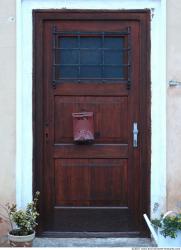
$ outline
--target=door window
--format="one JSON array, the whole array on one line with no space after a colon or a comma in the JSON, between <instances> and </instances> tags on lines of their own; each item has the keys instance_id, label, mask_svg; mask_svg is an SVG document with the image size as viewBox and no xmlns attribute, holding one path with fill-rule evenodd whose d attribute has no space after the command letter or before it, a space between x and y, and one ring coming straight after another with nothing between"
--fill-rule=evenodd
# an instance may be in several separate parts
<instances>
[{"instance_id":1,"label":"door window","mask_svg":"<svg viewBox=\"0 0 181 250\"><path fill-rule=\"evenodd\" d=\"M128 80L128 77L130 65L129 55L130 49L128 46L128 40L126 35L122 35L117 33L107 34L103 33L99 34L92 34L79 33L74 35L70 33L71 34L66 34L58 35L55 40L54 45L54 75L55 81L64 81L68 80L79 81L89 81L104 82L112 80L113 81Z\"/></svg>"}]
</instances>

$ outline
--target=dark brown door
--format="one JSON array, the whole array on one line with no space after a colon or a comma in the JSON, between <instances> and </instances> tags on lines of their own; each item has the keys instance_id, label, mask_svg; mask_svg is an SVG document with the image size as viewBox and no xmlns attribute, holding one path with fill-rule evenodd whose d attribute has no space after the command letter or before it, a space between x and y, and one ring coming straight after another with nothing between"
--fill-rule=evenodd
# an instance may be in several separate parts
<instances>
[{"instance_id":1,"label":"dark brown door","mask_svg":"<svg viewBox=\"0 0 181 250\"><path fill-rule=\"evenodd\" d=\"M150 144L149 83L149 11L136 12L92 11L50 11L46 12L34 11L35 26L35 58L34 113L35 120L34 133L34 190L39 189L41 193L40 209L41 219L39 228L42 235L64 235L89 233L89 235L119 235L140 234L145 232L142 216L144 212L148 212L149 202L149 148ZM72 116L73 112L93 112L95 139L91 144L75 144L73 137L73 123Z\"/></svg>"}]
</instances>

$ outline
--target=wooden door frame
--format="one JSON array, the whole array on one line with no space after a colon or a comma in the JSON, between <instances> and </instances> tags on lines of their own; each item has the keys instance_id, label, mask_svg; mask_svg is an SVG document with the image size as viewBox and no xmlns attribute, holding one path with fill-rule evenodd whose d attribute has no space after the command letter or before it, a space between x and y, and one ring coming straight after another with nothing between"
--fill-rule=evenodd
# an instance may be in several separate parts
<instances>
[{"instance_id":1,"label":"wooden door frame","mask_svg":"<svg viewBox=\"0 0 181 250\"><path fill-rule=\"evenodd\" d=\"M151 156L151 97L150 64L150 11L146 9L144 10L69 10L34 10L33 13L33 194L38 190L42 191L43 175L43 148L45 128L43 121L43 29L44 23L47 20L55 21L60 19L67 20L110 20L135 21L139 22L141 31L140 44L141 51L145 51L140 56L141 65L140 63L140 72L146 72L143 74L140 73L140 114L142 114L140 118L140 130L143 132L139 135L140 140L141 154L140 160L141 174L141 184L142 188L141 199L141 214L144 213L150 214L150 184ZM40 235L42 232L43 218L40 216L38 231ZM40 196L40 207L39 205L40 215L43 210L43 205ZM115 235L110 236L121 236L115 233ZM106 234L106 238L110 235Z\"/></svg>"}]
</instances>

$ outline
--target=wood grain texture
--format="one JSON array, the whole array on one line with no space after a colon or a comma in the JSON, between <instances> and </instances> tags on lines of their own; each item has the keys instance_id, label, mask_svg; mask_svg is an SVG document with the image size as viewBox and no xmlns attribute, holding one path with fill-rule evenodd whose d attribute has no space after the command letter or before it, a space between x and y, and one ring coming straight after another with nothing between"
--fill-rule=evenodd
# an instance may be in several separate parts
<instances>
[{"instance_id":1,"label":"wood grain texture","mask_svg":"<svg viewBox=\"0 0 181 250\"><path fill-rule=\"evenodd\" d=\"M83 145L76 145L72 143L73 144L62 144L54 145L53 148L53 158L75 158L73 159L80 158L128 158L128 146L125 144L103 144Z\"/></svg>"},{"instance_id":2,"label":"wood grain texture","mask_svg":"<svg viewBox=\"0 0 181 250\"><path fill-rule=\"evenodd\" d=\"M114 205L123 206L127 206L127 161L123 160L97 159L77 159L73 161L65 159L63 160L56 160L55 163L55 206L116 206Z\"/></svg>"}]
</instances>

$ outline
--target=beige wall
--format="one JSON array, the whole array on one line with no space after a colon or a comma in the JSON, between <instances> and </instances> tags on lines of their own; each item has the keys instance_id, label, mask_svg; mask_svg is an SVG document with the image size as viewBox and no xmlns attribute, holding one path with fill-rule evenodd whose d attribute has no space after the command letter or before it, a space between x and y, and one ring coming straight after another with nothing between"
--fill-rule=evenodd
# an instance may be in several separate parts
<instances>
[{"instance_id":1,"label":"beige wall","mask_svg":"<svg viewBox=\"0 0 181 250\"><path fill-rule=\"evenodd\" d=\"M173 209L180 203L181 208L181 86L179 87L168 87L167 94L167 209ZM173 79L181 82L181 0L167 0L167 82Z\"/></svg>"},{"instance_id":2,"label":"beige wall","mask_svg":"<svg viewBox=\"0 0 181 250\"><path fill-rule=\"evenodd\" d=\"M9 201L15 201L15 138L16 122L15 117L16 113L15 86L15 69L15 28L15 0L0 0L0 118L1 116L0 123L0 203L3 204ZM0 224L0 234L5 233L6 227Z\"/></svg>"}]
</instances>

